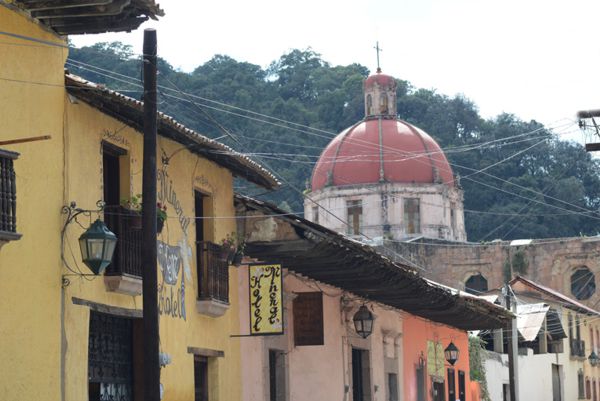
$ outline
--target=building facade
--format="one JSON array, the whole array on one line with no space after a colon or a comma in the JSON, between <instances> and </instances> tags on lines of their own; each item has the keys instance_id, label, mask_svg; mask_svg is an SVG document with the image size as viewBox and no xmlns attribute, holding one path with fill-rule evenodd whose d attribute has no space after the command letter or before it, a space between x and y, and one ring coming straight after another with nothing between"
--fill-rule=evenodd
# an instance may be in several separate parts
<instances>
[{"instance_id":1,"label":"building facade","mask_svg":"<svg viewBox=\"0 0 600 401\"><path fill-rule=\"evenodd\" d=\"M141 292L141 234L138 205L142 179L142 103L64 72L68 51L66 37L58 35L75 29L112 30L117 26L130 29L132 25L120 25L119 14L103 15L103 7L90 6L84 11L101 13L95 19L47 23L23 2L0 3L0 24L7 44L0 45L2 79L0 83L0 140L15 140L44 135L48 140L13 144L0 152L0 283L2 324L0 328L0 350L8 362L0 368L0 391L4 400L141 400L142 297ZM237 271L221 258L219 242L236 231L233 201L233 180L234 174L269 189L278 185L274 177L257 164L225 146L184 127L168 116L158 115L158 199L168 216L157 239L160 326L161 382L164 400L241 400L240 341L228 335L239 331ZM96 218L102 220L118 237L115 254L104 275L94 277L82 262L78 239ZM128 17L137 12L139 24L155 5L148 0L123 8Z\"/></svg>"},{"instance_id":2,"label":"building facade","mask_svg":"<svg viewBox=\"0 0 600 401\"><path fill-rule=\"evenodd\" d=\"M519 276L512 280L510 284L516 298L518 349L516 376L518 399L536 401L548 400L561 401L583 399L597 400L600 389L599 369L597 358L600 313L556 291ZM508 399L508 365L507 342L511 340L512 333L497 331L481 334L486 341L485 365L488 389L491 401L504 401Z\"/></svg>"},{"instance_id":3,"label":"building facade","mask_svg":"<svg viewBox=\"0 0 600 401\"><path fill-rule=\"evenodd\" d=\"M423 279L406 265L394 264L371 248L302 218L292 215L266 203L237 196L238 231L244 233L248 266L243 265L239 276L240 322L242 341L243 400L324 400L339 399L355 401L394 400L439 401L448 399L478 401L478 383L470 379L468 330L487 327L501 328L510 317L504 310L486 301ZM283 267L283 326L280 335L257 335L251 330L254 315L250 306L256 302L254 274L245 270L277 263ZM359 335L355 323L360 311L367 306L374 318L371 333L365 337ZM452 343L459 349L459 357L452 366L446 358L445 351Z\"/></svg>"}]
</instances>

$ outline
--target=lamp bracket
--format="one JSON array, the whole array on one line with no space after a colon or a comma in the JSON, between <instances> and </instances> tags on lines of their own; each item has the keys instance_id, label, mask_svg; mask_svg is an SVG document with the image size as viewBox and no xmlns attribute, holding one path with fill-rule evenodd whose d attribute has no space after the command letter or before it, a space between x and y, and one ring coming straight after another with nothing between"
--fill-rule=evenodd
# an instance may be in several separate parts
<instances>
[{"instance_id":1,"label":"lamp bracket","mask_svg":"<svg viewBox=\"0 0 600 401\"><path fill-rule=\"evenodd\" d=\"M67 217L62 231L64 236L67 226L80 215L91 216L93 212L99 213L103 211L106 203L102 200L98 200L96 203L97 209L95 210L90 210L84 209L77 207L76 202L72 200L69 205L62 206L61 213L67 215Z\"/></svg>"},{"instance_id":2,"label":"lamp bracket","mask_svg":"<svg viewBox=\"0 0 600 401\"><path fill-rule=\"evenodd\" d=\"M61 209L61 214L66 215L66 219L61 232L61 259L68 270L74 273L73 276L88 276L88 274L84 274L80 272L77 272L70 267L64 256L64 247L66 230L69 224L75 220L81 215L87 216L91 216L92 213L99 213L103 211L106 203L102 200L96 202L97 210L88 210L77 207L76 202L72 201L67 205L63 206ZM70 280L63 275L62 280L62 287L65 288L70 284Z\"/></svg>"}]
</instances>

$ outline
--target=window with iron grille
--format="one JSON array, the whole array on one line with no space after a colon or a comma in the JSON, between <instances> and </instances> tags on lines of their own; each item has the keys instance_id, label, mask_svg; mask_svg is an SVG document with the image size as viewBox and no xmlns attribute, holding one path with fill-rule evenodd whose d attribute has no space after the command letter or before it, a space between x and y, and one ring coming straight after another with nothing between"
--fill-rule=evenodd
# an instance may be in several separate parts
<instances>
[{"instance_id":1,"label":"window with iron grille","mask_svg":"<svg viewBox=\"0 0 600 401\"><path fill-rule=\"evenodd\" d=\"M88 382L89 401L133 401L133 328L132 320L101 313L90 311L90 319L88 353Z\"/></svg>"},{"instance_id":2,"label":"window with iron grille","mask_svg":"<svg viewBox=\"0 0 600 401\"><path fill-rule=\"evenodd\" d=\"M18 153L6 151L0 149L0 241L16 240L21 236L17 234L16 207L16 178L13 161L18 157Z\"/></svg>"}]
</instances>

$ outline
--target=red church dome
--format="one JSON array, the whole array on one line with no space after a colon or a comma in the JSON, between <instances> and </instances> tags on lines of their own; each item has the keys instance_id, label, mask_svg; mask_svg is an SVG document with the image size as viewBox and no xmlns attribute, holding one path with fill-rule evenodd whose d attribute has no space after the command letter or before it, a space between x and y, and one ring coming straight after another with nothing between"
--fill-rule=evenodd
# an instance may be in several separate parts
<instances>
[{"instance_id":1,"label":"red church dome","mask_svg":"<svg viewBox=\"0 0 600 401\"><path fill-rule=\"evenodd\" d=\"M369 118L347 129L335 137L322 153L313 171L312 186L313 191L329 186L339 186L388 182L397 183L443 183L450 186L454 185L453 172L443 152L435 140L422 130L406 122L392 118ZM368 78L366 84L370 83Z\"/></svg>"}]
</instances>

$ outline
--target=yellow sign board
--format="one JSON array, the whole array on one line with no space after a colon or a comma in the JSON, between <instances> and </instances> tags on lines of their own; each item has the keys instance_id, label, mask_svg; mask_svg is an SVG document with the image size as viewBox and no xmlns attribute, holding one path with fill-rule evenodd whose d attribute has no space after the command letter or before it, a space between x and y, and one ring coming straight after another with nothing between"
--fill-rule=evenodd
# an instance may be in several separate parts
<instances>
[{"instance_id":1,"label":"yellow sign board","mask_svg":"<svg viewBox=\"0 0 600 401\"><path fill-rule=\"evenodd\" d=\"M432 376L444 377L444 350L443 346L441 342L433 341L427 341L427 350L428 358L427 362L428 370L428 374Z\"/></svg>"},{"instance_id":2,"label":"yellow sign board","mask_svg":"<svg viewBox=\"0 0 600 401\"><path fill-rule=\"evenodd\" d=\"M282 272L281 265L250 265L249 270L250 304L250 335L262 335L283 334L282 276Z\"/></svg>"}]
</instances>

